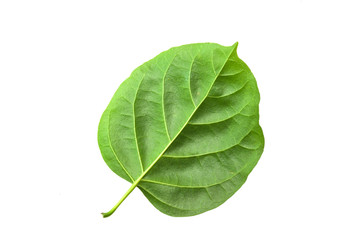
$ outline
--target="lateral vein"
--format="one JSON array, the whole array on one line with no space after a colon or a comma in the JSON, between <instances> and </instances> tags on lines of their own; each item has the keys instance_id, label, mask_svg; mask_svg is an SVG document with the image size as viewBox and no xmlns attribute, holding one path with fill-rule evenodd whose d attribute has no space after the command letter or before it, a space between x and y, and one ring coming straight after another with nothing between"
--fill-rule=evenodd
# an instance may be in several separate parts
<instances>
[{"instance_id":1,"label":"lateral vein","mask_svg":"<svg viewBox=\"0 0 361 240\"><path fill-rule=\"evenodd\" d=\"M132 177L121 162L118 157L112 145L112 143L110 139L109 129L110 119L110 113L109 111L108 122L108 142L111 149L119 164L132 181L133 183L134 181L134 179Z\"/></svg>"},{"instance_id":2,"label":"lateral vein","mask_svg":"<svg viewBox=\"0 0 361 240\"><path fill-rule=\"evenodd\" d=\"M135 116L136 118L135 113L135 101L137 97L138 91L141 84L144 79L145 75L145 73L144 73L142 78L136 91L135 96L133 103L133 122L135 138L136 147L139 161L140 163L141 171L144 172L143 165L141 158L141 156L140 154L138 142L136 129Z\"/></svg>"},{"instance_id":3,"label":"lateral vein","mask_svg":"<svg viewBox=\"0 0 361 240\"><path fill-rule=\"evenodd\" d=\"M171 140L168 129L165 113L164 98L165 82L165 78L168 73L169 69L177 55L177 53L175 53L175 54L169 65L164 73L162 81L163 81L162 88L162 107L164 120L165 128L167 135L169 140Z\"/></svg>"}]
</instances>

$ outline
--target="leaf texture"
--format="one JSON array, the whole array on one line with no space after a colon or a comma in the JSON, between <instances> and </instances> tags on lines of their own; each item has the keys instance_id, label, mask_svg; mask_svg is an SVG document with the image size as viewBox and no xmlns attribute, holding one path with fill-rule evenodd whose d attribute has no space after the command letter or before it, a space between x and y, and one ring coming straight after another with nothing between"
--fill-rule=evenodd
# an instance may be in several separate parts
<instances>
[{"instance_id":1,"label":"leaf texture","mask_svg":"<svg viewBox=\"0 0 361 240\"><path fill-rule=\"evenodd\" d=\"M99 146L104 160L112 171L133 185L112 210L104 214L105 217L111 215L119 205L135 187L139 188L152 204L163 213L173 216L192 216L212 209L220 205L233 195L243 184L261 156L264 146L264 138L259 122L259 114L258 107L260 98L255 78L245 63L238 58L236 50L237 43L230 47L226 47L212 43L202 43L185 45L167 50L134 70L130 77L124 81L114 95L110 103L104 112L100 121L98 135Z\"/></svg>"}]
</instances>

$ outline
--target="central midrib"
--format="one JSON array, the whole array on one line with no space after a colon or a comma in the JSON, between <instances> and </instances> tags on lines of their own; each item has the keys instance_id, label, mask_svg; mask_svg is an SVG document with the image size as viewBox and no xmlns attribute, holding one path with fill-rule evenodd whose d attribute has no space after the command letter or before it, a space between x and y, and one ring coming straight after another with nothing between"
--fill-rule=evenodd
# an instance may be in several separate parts
<instances>
[{"instance_id":1,"label":"central midrib","mask_svg":"<svg viewBox=\"0 0 361 240\"><path fill-rule=\"evenodd\" d=\"M111 215L119 206L126 198L135 188L139 183L142 179L150 170L157 162L163 155L170 146L174 141L180 134L187 125L195 113L209 94L216 80L222 71L230 56L233 52L236 47L237 46L233 46L233 48L230 52L226 59L212 83L205 96L200 102L199 104L194 110L190 116L182 127L177 134L168 144L164 149L153 162L137 179L127 191L119 201L110 211L106 213L102 213L104 217L107 217Z\"/></svg>"},{"instance_id":2,"label":"central midrib","mask_svg":"<svg viewBox=\"0 0 361 240\"><path fill-rule=\"evenodd\" d=\"M171 140L165 148L158 156L153 162L142 174L133 184L134 186L135 182L137 185L140 181L146 174L156 163L163 155L170 146L188 124L190 120L203 102L207 97L214 84L214 83L218 77L228 60L234 49L234 47L228 56L227 56L226 60L222 66L222 67L219 72L215 77L215 78L212 83L205 96L201 101L198 106L194 109L190 116L182 127L178 132L176 136Z\"/></svg>"}]
</instances>

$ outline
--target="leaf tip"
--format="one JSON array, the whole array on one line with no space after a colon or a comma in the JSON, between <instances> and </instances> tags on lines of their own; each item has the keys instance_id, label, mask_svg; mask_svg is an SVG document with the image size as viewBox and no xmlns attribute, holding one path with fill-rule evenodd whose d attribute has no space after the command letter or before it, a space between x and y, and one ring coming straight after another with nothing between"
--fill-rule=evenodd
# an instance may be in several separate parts
<instances>
[{"instance_id":1,"label":"leaf tip","mask_svg":"<svg viewBox=\"0 0 361 240\"><path fill-rule=\"evenodd\" d=\"M235 49L237 49L238 45L238 41L237 41L231 46Z\"/></svg>"}]
</instances>

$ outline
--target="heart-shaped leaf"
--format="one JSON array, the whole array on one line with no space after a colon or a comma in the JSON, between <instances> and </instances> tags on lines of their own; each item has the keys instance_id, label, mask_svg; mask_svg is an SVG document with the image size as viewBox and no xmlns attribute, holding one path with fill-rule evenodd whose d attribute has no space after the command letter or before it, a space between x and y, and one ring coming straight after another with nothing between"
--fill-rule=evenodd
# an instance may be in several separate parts
<instances>
[{"instance_id":1,"label":"heart-shaped leaf","mask_svg":"<svg viewBox=\"0 0 361 240\"><path fill-rule=\"evenodd\" d=\"M122 83L103 114L99 124L98 141L103 158L110 168L122 178L132 183L131 187L116 205L108 213L103 213L104 217L110 216L135 187L139 188L153 205L163 213L173 216L189 216L199 214L219 206L234 194L242 185L258 161L263 151L264 141L258 115L259 94L255 78L245 63L238 58L236 51L237 44L227 47L212 43L203 43L185 45L167 50L134 70L130 77Z\"/></svg>"}]
</instances>

